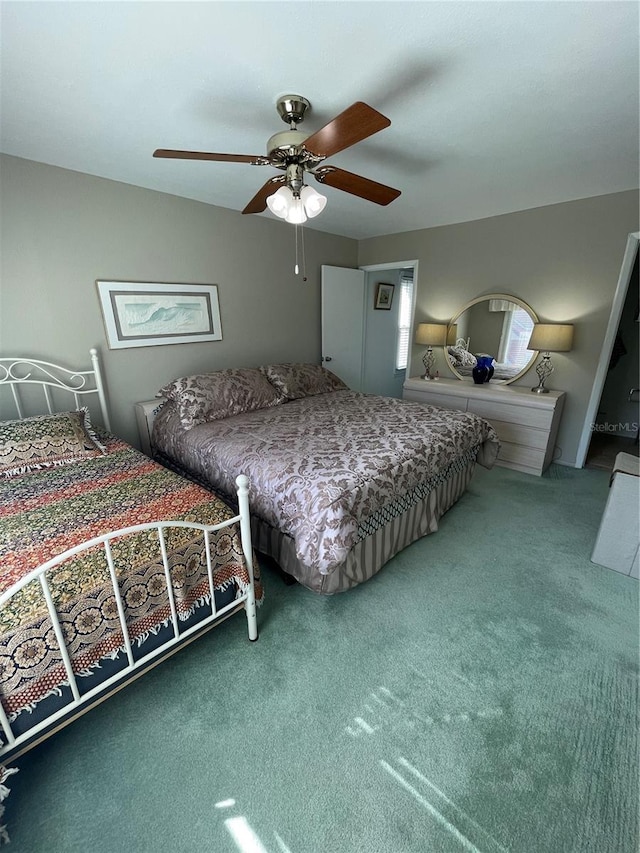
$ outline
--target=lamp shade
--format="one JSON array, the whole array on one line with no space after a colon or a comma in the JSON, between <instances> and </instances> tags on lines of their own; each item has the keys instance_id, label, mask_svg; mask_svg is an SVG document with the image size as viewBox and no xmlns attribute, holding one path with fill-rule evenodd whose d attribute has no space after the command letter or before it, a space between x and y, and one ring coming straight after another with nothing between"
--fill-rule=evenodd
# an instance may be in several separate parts
<instances>
[{"instance_id":1,"label":"lamp shade","mask_svg":"<svg viewBox=\"0 0 640 853\"><path fill-rule=\"evenodd\" d=\"M307 219L303 203L300 198L294 197L285 216L285 221L291 224L303 224Z\"/></svg>"},{"instance_id":2,"label":"lamp shade","mask_svg":"<svg viewBox=\"0 0 640 853\"><path fill-rule=\"evenodd\" d=\"M445 346L447 338L447 324L420 323L416 329L415 343L430 346Z\"/></svg>"},{"instance_id":3,"label":"lamp shade","mask_svg":"<svg viewBox=\"0 0 640 853\"><path fill-rule=\"evenodd\" d=\"M452 346L456 344L457 336L457 324L455 323L448 326L446 342L447 344Z\"/></svg>"},{"instance_id":4,"label":"lamp shade","mask_svg":"<svg viewBox=\"0 0 640 853\"><path fill-rule=\"evenodd\" d=\"M303 204L307 216L310 218L317 216L323 210L326 205L327 201L326 197L322 195L309 186L306 185L302 187L300 194L300 198Z\"/></svg>"},{"instance_id":5,"label":"lamp shade","mask_svg":"<svg viewBox=\"0 0 640 853\"><path fill-rule=\"evenodd\" d=\"M566 352L572 350L574 325L568 324L535 324L533 330L528 346L528 350L537 350L545 352Z\"/></svg>"},{"instance_id":6,"label":"lamp shade","mask_svg":"<svg viewBox=\"0 0 640 853\"><path fill-rule=\"evenodd\" d=\"M288 214L289 209L294 199L293 194L288 187L283 186L274 193L266 198L266 203L270 211L279 217L284 219Z\"/></svg>"}]
</instances>

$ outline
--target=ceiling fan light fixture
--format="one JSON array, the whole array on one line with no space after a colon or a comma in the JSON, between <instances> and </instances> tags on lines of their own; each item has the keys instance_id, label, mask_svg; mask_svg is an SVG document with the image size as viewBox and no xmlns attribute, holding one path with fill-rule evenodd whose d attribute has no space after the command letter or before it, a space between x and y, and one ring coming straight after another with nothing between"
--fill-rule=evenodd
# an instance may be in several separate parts
<instances>
[{"instance_id":1,"label":"ceiling fan light fixture","mask_svg":"<svg viewBox=\"0 0 640 853\"><path fill-rule=\"evenodd\" d=\"M291 224L303 224L307 219L304 205L300 198L294 196L285 217L285 221Z\"/></svg>"},{"instance_id":2,"label":"ceiling fan light fixture","mask_svg":"<svg viewBox=\"0 0 640 853\"><path fill-rule=\"evenodd\" d=\"M327 199L322 195L309 186L305 185L298 196L289 186L282 186L274 193L267 197L266 204L269 210L275 215L291 224L303 224L308 218L312 218L320 214L326 205Z\"/></svg>"},{"instance_id":3,"label":"ceiling fan light fixture","mask_svg":"<svg viewBox=\"0 0 640 853\"><path fill-rule=\"evenodd\" d=\"M283 186L274 193L266 198L266 202L269 209L274 215L284 219L287 217L290 207L294 200L293 192L287 187Z\"/></svg>"},{"instance_id":4,"label":"ceiling fan light fixture","mask_svg":"<svg viewBox=\"0 0 640 853\"><path fill-rule=\"evenodd\" d=\"M313 218L321 213L324 209L327 202L327 198L313 189L311 186L306 185L301 188L300 197L304 207L307 217Z\"/></svg>"}]
</instances>

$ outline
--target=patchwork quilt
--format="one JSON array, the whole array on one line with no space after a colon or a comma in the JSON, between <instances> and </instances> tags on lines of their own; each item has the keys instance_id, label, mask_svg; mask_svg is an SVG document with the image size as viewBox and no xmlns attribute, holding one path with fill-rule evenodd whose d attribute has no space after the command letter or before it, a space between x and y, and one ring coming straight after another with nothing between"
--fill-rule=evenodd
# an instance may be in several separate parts
<instances>
[{"instance_id":1,"label":"patchwork quilt","mask_svg":"<svg viewBox=\"0 0 640 853\"><path fill-rule=\"evenodd\" d=\"M132 525L170 519L213 525L236 515L229 507L206 490L168 471L117 438L106 438L107 454L89 460L32 472L0 482L0 593L55 555L97 536ZM31 711L42 698L60 693L67 681L63 663L39 581L31 582L0 609L0 691L6 712L12 720L24 709ZM96 674L102 661L114 658L124 645L104 549L100 546L73 557L48 573L50 587L76 675ZM157 532L153 530L113 541L112 552L133 647L137 647L169 624L171 614ZM166 544L178 618L182 621L210 613L210 595L203 533L175 527L166 532ZM230 600L247 588L249 577L244 561L238 524L210 535L216 601L220 591L230 591ZM263 596L255 563L257 601Z\"/></svg>"}]
</instances>

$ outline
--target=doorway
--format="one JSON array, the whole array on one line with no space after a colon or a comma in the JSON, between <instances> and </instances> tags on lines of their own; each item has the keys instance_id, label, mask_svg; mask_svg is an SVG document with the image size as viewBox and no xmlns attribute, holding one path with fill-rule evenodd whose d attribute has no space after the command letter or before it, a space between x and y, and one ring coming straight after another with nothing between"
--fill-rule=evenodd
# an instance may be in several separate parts
<instances>
[{"instance_id":1,"label":"doorway","mask_svg":"<svg viewBox=\"0 0 640 853\"><path fill-rule=\"evenodd\" d=\"M367 393L383 396L401 398L408 365L417 287L418 260L410 260L361 267L365 275L365 328L363 378L363 390ZM379 287L392 286L390 305L380 308Z\"/></svg>"},{"instance_id":2,"label":"doorway","mask_svg":"<svg viewBox=\"0 0 640 853\"><path fill-rule=\"evenodd\" d=\"M603 348L578 455L578 464L581 460L584 467L612 471L617 454L621 451L639 457L640 384L639 319L639 265L640 257L638 236L630 234Z\"/></svg>"},{"instance_id":3,"label":"doorway","mask_svg":"<svg viewBox=\"0 0 640 853\"><path fill-rule=\"evenodd\" d=\"M417 260L376 265L364 266L356 270L325 265L321 267L322 321L322 362L353 390L382 396L401 397L406 373L406 366L399 357L399 351L405 349L408 357L417 285Z\"/></svg>"}]
</instances>

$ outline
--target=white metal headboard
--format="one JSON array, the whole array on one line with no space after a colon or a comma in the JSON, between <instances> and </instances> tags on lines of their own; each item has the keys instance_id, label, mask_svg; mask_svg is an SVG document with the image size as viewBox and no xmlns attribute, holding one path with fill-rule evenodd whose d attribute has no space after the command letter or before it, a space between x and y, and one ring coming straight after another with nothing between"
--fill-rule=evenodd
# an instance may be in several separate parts
<instances>
[{"instance_id":1,"label":"white metal headboard","mask_svg":"<svg viewBox=\"0 0 640 853\"><path fill-rule=\"evenodd\" d=\"M92 370L71 370L59 365L40 360L18 357L0 357L0 386L10 385L17 414L20 419L25 418L23 402L20 392L20 387L25 385L38 386L42 389L48 413L53 414L55 410L53 404L51 389L60 389L72 395L76 408L80 408L85 395L97 395L104 427L111 429L104 384L100 368L98 353L95 348L90 348Z\"/></svg>"}]
</instances>

